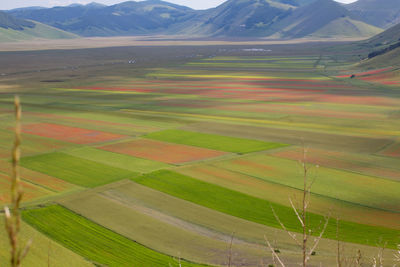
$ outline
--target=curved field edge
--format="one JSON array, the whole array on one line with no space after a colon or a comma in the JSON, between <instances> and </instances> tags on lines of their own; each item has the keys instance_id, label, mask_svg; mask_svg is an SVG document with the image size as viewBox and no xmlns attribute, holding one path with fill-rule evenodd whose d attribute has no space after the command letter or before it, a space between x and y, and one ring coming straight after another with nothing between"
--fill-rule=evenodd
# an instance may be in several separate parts
<instances>
[{"instance_id":1,"label":"curved field edge","mask_svg":"<svg viewBox=\"0 0 400 267\"><path fill-rule=\"evenodd\" d=\"M179 198L234 216L257 223L277 228L281 228L272 211L272 207L289 230L295 232L301 232L302 230L292 209L286 206L274 203L222 187L208 183L171 171L163 170L140 176L132 180L143 185ZM340 237L341 241L374 246L382 242L387 242L387 248L395 249L400 240L399 236L400 231L383 227L360 224L346 221L340 221ZM307 212L309 224L312 229L320 229L323 216ZM337 235L337 229L335 220L330 221L323 237L330 239L336 239ZM319 235L317 230L313 235Z\"/></svg>"},{"instance_id":2,"label":"curved field edge","mask_svg":"<svg viewBox=\"0 0 400 267\"><path fill-rule=\"evenodd\" d=\"M145 267L162 266L178 266L178 262L174 257L159 253L99 225L59 205L54 205L41 208L27 210L22 213L23 220L38 230L69 249L97 264L103 264L109 266L141 266ZM193 267L206 265L201 265L182 260L181 266Z\"/></svg>"},{"instance_id":3,"label":"curved field edge","mask_svg":"<svg viewBox=\"0 0 400 267\"><path fill-rule=\"evenodd\" d=\"M63 199L59 203L69 209L99 224L141 244L168 255L176 255L178 250L182 258L195 262L221 266L226 266L229 255L229 249L232 233L235 232L232 249L232 266L241 266L245 262L247 266L260 266L261 260L266 265L272 263L270 255L266 251L264 236L276 240L285 262L291 266L300 261L300 253L294 242L285 231L259 224L210 209L133 182L128 180L124 180ZM315 264L320 262L325 266L333 266L336 261L336 251L337 241L322 238L317 253L312 260ZM376 254L377 248L364 246L357 244L345 243L346 250L352 252L348 254L353 256L353 251L361 250L366 257L370 257ZM103 216L112 212L113 216Z\"/></svg>"}]
</instances>

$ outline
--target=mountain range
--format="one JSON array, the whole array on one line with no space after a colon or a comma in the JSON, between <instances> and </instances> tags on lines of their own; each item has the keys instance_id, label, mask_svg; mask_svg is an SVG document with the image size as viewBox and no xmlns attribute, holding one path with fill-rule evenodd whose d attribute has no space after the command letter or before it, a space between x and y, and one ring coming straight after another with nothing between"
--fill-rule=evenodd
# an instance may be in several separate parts
<instances>
[{"instance_id":1,"label":"mountain range","mask_svg":"<svg viewBox=\"0 0 400 267\"><path fill-rule=\"evenodd\" d=\"M396 4L399 0L359 0L352 4L344 5L332 0L229 0L215 8L204 10L194 10L190 8L158 0L149 0L138 2L130 1L110 6L94 3L83 5L76 4L64 7L43 8L39 7L22 8L6 11L9 18L2 24L4 13L0 13L0 29L25 31L34 28L35 23L39 23L77 35L90 37L95 36L110 36L149 35L153 34L178 35L197 37L257 37L280 38L286 39L308 37L353 37L372 36L399 22L400 5Z\"/></svg>"}]
</instances>

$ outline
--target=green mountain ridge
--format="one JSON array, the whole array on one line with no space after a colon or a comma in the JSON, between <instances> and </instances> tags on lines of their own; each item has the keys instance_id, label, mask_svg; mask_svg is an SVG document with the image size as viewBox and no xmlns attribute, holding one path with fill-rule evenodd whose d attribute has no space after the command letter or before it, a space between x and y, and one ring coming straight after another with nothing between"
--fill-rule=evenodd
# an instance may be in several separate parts
<instances>
[{"instance_id":1,"label":"green mountain ridge","mask_svg":"<svg viewBox=\"0 0 400 267\"><path fill-rule=\"evenodd\" d=\"M34 25L33 27L22 27L22 30L17 30L9 28L4 28L0 27L0 42L14 42L27 40L38 39L68 39L79 38L79 36L41 23L30 21L28 21Z\"/></svg>"}]
</instances>

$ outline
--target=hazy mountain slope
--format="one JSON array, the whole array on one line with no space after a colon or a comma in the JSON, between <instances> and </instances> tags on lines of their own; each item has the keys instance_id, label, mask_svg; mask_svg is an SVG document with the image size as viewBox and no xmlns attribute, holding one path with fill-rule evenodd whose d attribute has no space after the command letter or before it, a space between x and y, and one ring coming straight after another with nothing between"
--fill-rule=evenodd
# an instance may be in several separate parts
<instances>
[{"instance_id":1,"label":"hazy mountain slope","mask_svg":"<svg viewBox=\"0 0 400 267\"><path fill-rule=\"evenodd\" d=\"M338 3L332 0L229 0L215 8L200 11L158 0L148 0L139 2L130 1L110 6L105 6L94 3L87 5L73 5L66 7L57 7L45 9L29 8L9 11L10 13L22 19L29 19L41 22L63 30L85 36L107 36L130 35L163 34L212 37L259 37L296 38L309 36L322 37L358 37L371 36L380 30L361 22L349 11Z\"/></svg>"},{"instance_id":2,"label":"hazy mountain slope","mask_svg":"<svg viewBox=\"0 0 400 267\"><path fill-rule=\"evenodd\" d=\"M400 47L399 47L395 49L382 55L369 59L369 60L362 64L362 66L369 67L377 68L378 67L392 66L396 66L400 67Z\"/></svg>"},{"instance_id":3,"label":"hazy mountain slope","mask_svg":"<svg viewBox=\"0 0 400 267\"><path fill-rule=\"evenodd\" d=\"M325 38L329 38L333 36L338 37L367 37L375 35L382 32L382 29L365 23L360 21L354 20L348 17L341 17L331 22L310 35L311 36Z\"/></svg>"},{"instance_id":4,"label":"hazy mountain slope","mask_svg":"<svg viewBox=\"0 0 400 267\"><path fill-rule=\"evenodd\" d=\"M399 41L400 41L400 23L396 25L377 35L364 42L363 43L368 46L377 48L379 49L383 47L383 46L387 46L395 43Z\"/></svg>"},{"instance_id":5,"label":"hazy mountain slope","mask_svg":"<svg viewBox=\"0 0 400 267\"><path fill-rule=\"evenodd\" d=\"M47 25L40 23L36 22L32 22L35 27L26 27L21 30L16 30L8 28L9 29L1 28L0 26L0 42L12 42L16 41L29 40L37 38L48 39L67 39L78 38L79 36Z\"/></svg>"},{"instance_id":6,"label":"hazy mountain slope","mask_svg":"<svg viewBox=\"0 0 400 267\"><path fill-rule=\"evenodd\" d=\"M360 17L364 22L383 28L388 28L400 22L400 0L359 0L355 2L347 5L346 4L346 8L356 15Z\"/></svg>"},{"instance_id":7,"label":"hazy mountain slope","mask_svg":"<svg viewBox=\"0 0 400 267\"><path fill-rule=\"evenodd\" d=\"M111 6L105 6L93 4L64 7L57 7L48 9L17 11L18 12L11 11L11 13L19 17L26 18L41 22L71 32L86 36L105 36L154 33L162 32L170 25L191 16L194 11L189 8L157 0L149 0L151 1L135 2L131 1Z\"/></svg>"},{"instance_id":8,"label":"hazy mountain slope","mask_svg":"<svg viewBox=\"0 0 400 267\"><path fill-rule=\"evenodd\" d=\"M274 1L278 2L291 5L294 6L302 6L307 5L313 2L318 1L316 0L276 0Z\"/></svg>"},{"instance_id":9,"label":"hazy mountain slope","mask_svg":"<svg viewBox=\"0 0 400 267\"><path fill-rule=\"evenodd\" d=\"M36 38L53 39L70 38L74 38L79 37L71 33L63 31L47 25L37 22L19 19L16 18L11 15L4 12L0 12L0 42L9 42Z\"/></svg>"},{"instance_id":10,"label":"hazy mountain slope","mask_svg":"<svg viewBox=\"0 0 400 267\"><path fill-rule=\"evenodd\" d=\"M377 32L376 29L369 27L363 23L357 22L355 17L353 14L338 3L332 0L319 0L308 5L299 8L295 10L288 16L274 25L274 27L277 32L274 36L286 38L296 38L315 35L318 36L330 37L338 35L341 36L370 36Z\"/></svg>"},{"instance_id":11,"label":"hazy mountain slope","mask_svg":"<svg viewBox=\"0 0 400 267\"><path fill-rule=\"evenodd\" d=\"M280 19L288 14L288 11L295 8L294 6L288 4L266 0L230 0L215 8L198 13L196 17L186 23L172 27L172 31L180 27L180 33L213 36L267 36L270 32L270 27L275 21Z\"/></svg>"},{"instance_id":12,"label":"hazy mountain slope","mask_svg":"<svg viewBox=\"0 0 400 267\"><path fill-rule=\"evenodd\" d=\"M8 14L0 11L0 28L16 30L23 30L25 26L26 27L30 27L30 28L34 27L34 23L33 23L29 21L16 18L15 17Z\"/></svg>"}]
</instances>

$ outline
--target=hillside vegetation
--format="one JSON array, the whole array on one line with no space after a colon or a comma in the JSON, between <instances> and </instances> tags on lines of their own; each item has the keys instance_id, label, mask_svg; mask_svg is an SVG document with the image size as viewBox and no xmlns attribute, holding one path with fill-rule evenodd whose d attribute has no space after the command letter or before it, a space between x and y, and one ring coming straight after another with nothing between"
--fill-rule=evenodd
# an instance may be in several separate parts
<instances>
[{"instance_id":1,"label":"hillside vegetation","mask_svg":"<svg viewBox=\"0 0 400 267\"><path fill-rule=\"evenodd\" d=\"M31 40L36 38L49 39L65 39L80 38L77 35L60 30L40 23L35 23L36 26L33 28L28 28L24 30L20 31L21 30L1 29L0 27L0 42L11 42L16 41Z\"/></svg>"},{"instance_id":2,"label":"hillside vegetation","mask_svg":"<svg viewBox=\"0 0 400 267\"><path fill-rule=\"evenodd\" d=\"M32 28L36 25L34 23L29 21L16 18L4 12L1 12L0 10L0 28L10 29L15 30L22 30L26 27Z\"/></svg>"},{"instance_id":3,"label":"hillside vegetation","mask_svg":"<svg viewBox=\"0 0 400 267\"><path fill-rule=\"evenodd\" d=\"M276 38L327 37L367 37L379 33L380 27L370 25L344 6L332 0L229 0L214 8L203 10L196 10L162 1L156 0L137 2L130 1L110 6L92 4L86 5L76 5L43 9L25 9L11 10L10 14L20 18L38 21L83 36L110 36L160 34L181 35L195 37L263 37Z\"/></svg>"}]
</instances>

